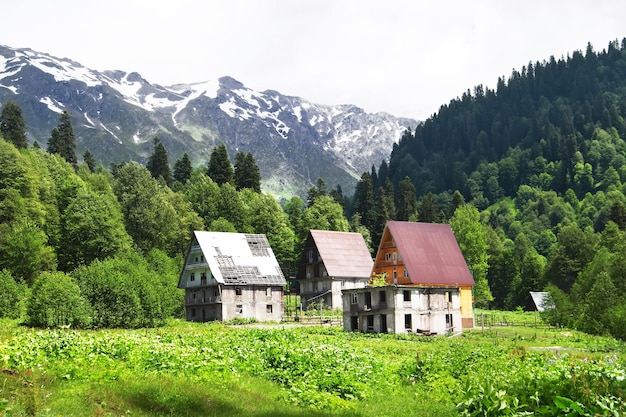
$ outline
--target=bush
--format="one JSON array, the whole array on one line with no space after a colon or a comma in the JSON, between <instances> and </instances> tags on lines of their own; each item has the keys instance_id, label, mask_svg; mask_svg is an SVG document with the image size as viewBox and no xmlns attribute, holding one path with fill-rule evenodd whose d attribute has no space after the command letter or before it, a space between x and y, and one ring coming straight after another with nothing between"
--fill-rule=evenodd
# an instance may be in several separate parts
<instances>
[{"instance_id":1,"label":"bush","mask_svg":"<svg viewBox=\"0 0 626 417\"><path fill-rule=\"evenodd\" d=\"M23 286L16 282L9 271L7 269L0 271L0 294L3 294L0 298L0 318L19 318L20 314L20 300L23 295Z\"/></svg>"},{"instance_id":2,"label":"bush","mask_svg":"<svg viewBox=\"0 0 626 417\"><path fill-rule=\"evenodd\" d=\"M86 327L90 323L88 305L81 295L80 290L69 275L61 272L43 272L35 281L32 287L30 296L27 301L27 323L32 326L39 327L58 327L63 326Z\"/></svg>"}]
</instances>

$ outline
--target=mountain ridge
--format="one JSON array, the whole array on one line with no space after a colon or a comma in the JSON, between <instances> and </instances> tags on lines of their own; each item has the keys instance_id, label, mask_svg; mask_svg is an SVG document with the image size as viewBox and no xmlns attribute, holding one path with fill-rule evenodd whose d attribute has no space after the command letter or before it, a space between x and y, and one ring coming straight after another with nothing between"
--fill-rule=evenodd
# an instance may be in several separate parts
<instances>
[{"instance_id":1,"label":"mountain ridge","mask_svg":"<svg viewBox=\"0 0 626 417\"><path fill-rule=\"evenodd\" d=\"M186 151L195 166L206 164L214 145L225 143L232 161L236 152L252 152L262 173L263 189L279 196L302 195L321 177L331 187L338 185L348 192L352 191L360 174L389 157L392 148L407 128L414 129L417 121L380 112L371 114L354 105L326 105L313 103L299 97L284 95L270 88L261 92L246 88L244 83L228 76L204 82L182 83L165 86L150 83L138 73L118 70L94 71L69 58L59 58L25 48L16 49L0 45L0 103L11 99L23 108L30 141L46 142L62 110L68 110L72 118L79 155L87 148L103 164L133 160L144 163L152 150L152 139L157 135L167 148L171 166Z\"/></svg>"}]
</instances>

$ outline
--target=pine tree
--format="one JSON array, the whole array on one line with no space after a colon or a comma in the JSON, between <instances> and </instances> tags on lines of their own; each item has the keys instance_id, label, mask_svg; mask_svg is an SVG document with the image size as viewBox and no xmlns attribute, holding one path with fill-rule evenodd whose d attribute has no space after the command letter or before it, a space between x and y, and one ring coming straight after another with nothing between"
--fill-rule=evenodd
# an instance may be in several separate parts
<instances>
[{"instance_id":1,"label":"pine tree","mask_svg":"<svg viewBox=\"0 0 626 417\"><path fill-rule=\"evenodd\" d=\"M407 221L417 213L416 191L414 185L408 177L406 177L399 183L400 189L398 196L397 213L397 220Z\"/></svg>"},{"instance_id":2,"label":"pine tree","mask_svg":"<svg viewBox=\"0 0 626 417\"><path fill-rule=\"evenodd\" d=\"M375 229L376 223L376 215L373 186L370 173L364 172L356 186L354 198L355 198L355 204L354 209L355 213L359 213L361 216L361 223L371 232Z\"/></svg>"},{"instance_id":3,"label":"pine tree","mask_svg":"<svg viewBox=\"0 0 626 417\"><path fill-rule=\"evenodd\" d=\"M95 171L96 162L93 156L89 150L86 150L83 154L83 160L91 172Z\"/></svg>"},{"instance_id":4,"label":"pine tree","mask_svg":"<svg viewBox=\"0 0 626 417\"><path fill-rule=\"evenodd\" d=\"M12 101L8 101L2 106L2 110L0 113L0 133L6 141L13 143L18 148L28 148L28 143L25 132L26 128L26 124L22 115L22 109L17 104Z\"/></svg>"},{"instance_id":5,"label":"pine tree","mask_svg":"<svg viewBox=\"0 0 626 417\"><path fill-rule=\"evenodd\" d=\"M166 184L170 186L172 182L172 177L169 165L167 152L164 146L158 137L153 138L154 147L154 151L149 157L147 167L153 178L158 179L162 177Z\"/></svg>"},{"instance_id":6,"label":"pine tree","mask_svg":"<svg viewBox=\"0 0 626 417\"><path fill-rule=\"evenodd\" d=\"M52 130L51 137L48 141L48 152L58 154L64 158L70 164L75 167L77 166L77 157L75 151L76 146L74 133L69 113L65 110L60 114L59 125Z\"/></svg>"},{"instance_id":7,"label":"pine tree","mask_svg":"<svg viewBox=\"0 0 626 417\"><path fill-rule=\"evenodd\" d=\"M224 143L213 149L208 165L207 174L214 182L220 186L227 183L232 184L234 183L234 171L229 159L227 149Z\"/></svg>"},{"instance_id":8,"label":"pine tree","mask_svg":"<svg viewBox=\"0 0 626 417\"><path fill-rule=\"evenodd\" d=\"M429 192L422 200L418 210L418 218L420 222L431 223L435 223L437 220L437 215L438 213L436 205L433 194Z\"/></svg>"},{"instance_id":9,"label":"pine tree","mask_svg":"<svg viewBox=\"0 0 626 417\"><path fill-rule=\"evenodd\" d=\"M192 173L192 166L188 154L184 153L182 157L175 162L173 175L175 180L185 185L191 177Z\"/></svg>"},{"instance_id":10,"label":"pine tree","mask_svg":"<svg viewBox=\"0 0 626 417\"><path fill-rule=\"evenodd\" d=\"M238 152L235 159L234 179L236 188L238 190L246 189L251 189L257 193L261 193L261 178L260 171L253 156L250 152L246 154L242 152Z\"/></svg>"}]
</instances>

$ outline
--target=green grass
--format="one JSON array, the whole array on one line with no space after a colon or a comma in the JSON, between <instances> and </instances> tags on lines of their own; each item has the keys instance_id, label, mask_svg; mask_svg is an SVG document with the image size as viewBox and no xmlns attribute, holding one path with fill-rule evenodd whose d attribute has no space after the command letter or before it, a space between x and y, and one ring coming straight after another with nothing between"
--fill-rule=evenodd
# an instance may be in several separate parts
<instances>
[{"instance_id":1,"label":"green grass","mask_svg":"<svg viewBox=\"0 0 626 417\"><path fill-rule=\"evenodd\" d=\"M624 344L613 339L593 337L574 331L546 327L508 326L474 329L454 338L345 333L339 328L309 326L298 328L276 325L266 328L254 325L245 328L217 323L203 324L172 321L166 327L155 329L86 331L62 330L35 330L19 326L13 321L1 320L0 325L0 416L123 416L362 416L458 416L457 405L466 404L479 410L500 400L498 392L507 392L506 402L518 398L527 408L531 399L522 387L533 386L543 407L554 407L551 399L558 395L577 398L590 409L598 397L586 393L598 393L603 401L626 392L624 365ZM485 386L476 392L476 381Z\"/></svg>"}]
</instances>

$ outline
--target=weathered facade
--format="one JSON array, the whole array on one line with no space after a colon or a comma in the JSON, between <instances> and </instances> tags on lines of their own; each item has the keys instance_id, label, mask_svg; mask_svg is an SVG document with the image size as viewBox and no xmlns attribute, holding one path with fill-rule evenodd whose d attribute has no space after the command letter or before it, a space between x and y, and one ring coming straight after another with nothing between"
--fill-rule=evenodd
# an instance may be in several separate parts
<instances>
[{"instance_id":1,"label":"weathered facade","mask_svg":"<svg viewBox=\"0 0 626 417\"><path fill-rule=\"evenodd\" d=\"M344 331L354 331L384 333L412 333L430 335L460 332L462 328L459 287L454 287L379 286L345 291L343 301Z\"/></svg>"},{"instance_id":2,"label":"weathered facade","mask_svg":"<svg viewBox=\"0 0 626 417\"><path fill-rule=\"evenodd\" d=\"M383 276L386 286L380 287L368 287L361 290L344 290L344 326L345 330L390 331L398 333L410 330L414 332L437 333L456 331L474 326L473 302L472 289L474 282L454 235L449 225L411 222L388 221L381 239L372 271L372 275ZM385 300L386 308L374 308L374 300Z\"/></svg>"},{"instance_id":3,"label":"weathered facade","mask_svg":"<svg viewBox=\"0 0 626 417\"><path fill-rule=\"evenodd\" d=\"M303 307L307 308L313 301L317 304L323 303L326 308L342 308L342 289L361 288L366 286L371 276L373 260L361 233L310 230L307 237L296 277Z\"/></svg>"},{"instance_id":4,"label":"weathered facade","mask_svg":"<svg viewBox=\"0 0 626 417\"><path fill-rule=\"evenodd\" d=\"M283 287L286 281L265 235L251 234L195 231L180 275L178 287L185 290L185 303L186 319L190 321L210 321L219 320L224 321L238 318L265 321L281 321L283 314Z\"/></svg>"}]
</instances>

